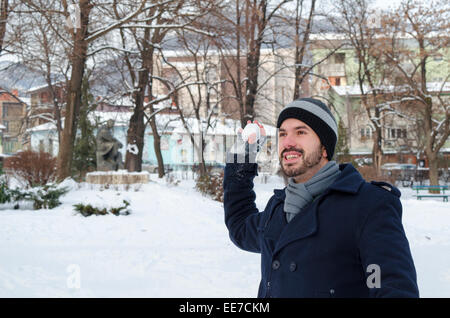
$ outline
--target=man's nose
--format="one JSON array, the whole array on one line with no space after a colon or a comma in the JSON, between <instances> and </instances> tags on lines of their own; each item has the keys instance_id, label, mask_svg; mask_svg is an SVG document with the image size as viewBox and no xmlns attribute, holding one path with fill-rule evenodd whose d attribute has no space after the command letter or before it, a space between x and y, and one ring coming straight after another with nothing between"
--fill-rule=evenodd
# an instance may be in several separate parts
<instances>
[{"instance_id":1,"label":"man's nose","mask_svg":"<svg viewBox=\"0 0 450 318\"><path fill-rule=\"evenodd\" d=\"M288 134L286 134L282 141L282 147L285 149L291 148L296 146L295 140L292 135Z\"/></svg>"}]
</instances>

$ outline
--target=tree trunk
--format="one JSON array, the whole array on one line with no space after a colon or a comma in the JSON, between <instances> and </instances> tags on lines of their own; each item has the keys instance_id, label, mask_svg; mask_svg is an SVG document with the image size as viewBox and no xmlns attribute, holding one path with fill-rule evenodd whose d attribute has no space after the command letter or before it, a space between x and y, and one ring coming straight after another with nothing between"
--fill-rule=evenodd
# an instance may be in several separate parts
<instances>
[{"instance_id":1,"label":"tree trunk","mask_svg":"<svg viewBox=\"0 0 450 318\"><path fill-rule=\"evenodd\" d=\"M207 175L206 164L204 156L205 143L202 132L200 130L200 135L201 139L199 145L194 146L195 150L196 150L199 161L199 170L200 176L204 176Z\"/></svg>"},{"instance_id":2,"label":"tree trunk","mask_svg":"<svg viewBox=\"0 0 450 318\"><path fill-rule=\"evenodd\" d=\"M71 76L68 87L64 129L62 134L62 138L57 159L57 178L60 182L71 175L72 156L78 121L78 117L81 101L81 89L85 66L88 46L86 39L88 32L89 16L91 8L89 0L81 0L79 5L80 7L80 14L81 28L76 29L74 45L71 58Z\"/></svg>"},{"instance_id":3,"label":"tree trunk","mask_svg":"<svg viewBox=\"0 0 450 318\"><path fill-rule=\"evenodd\" d=\"M134 111L129 123L129 127L127 133L127 147L130 145L136 145L139 153L133 153L127 150L126 152L125 167L129 172L138 172L142 171L142 155L144 143L145 130L144 115L144 106L145 92L148 82L148 78L149 74L148 69L144 68L139 71L139 78L138 91L134 95L135 104Z\"/></svg>"},{"instance_id":4,"label":"tree trunk","mask_svg":"<svg viewBox=\"0 0 450 318\"><path fill-rule=\"evenodd\" d=\"M427 157L429 162L429 175L430 185L439 185L438 172L438 162L437 158L436 153L430 153L432 154L427 153Z\"/></svg>"},{"instance_id":5,"label":"tree trunk","mask_svg":"<svg viewBox=\"0 0 450 318\"><path fill-rule=\"evenodd\" d=\"M165 175L164 164L163 158L161 150L161 138L157 130L156 123L154 118L152 118L150 122L151 127L153 132L154 142L154 148L155 154L157 158L158 170L158 177L161 178Z\"/></svg>"},{"instance_id":6,"label":"tree trunk","mask_svg":"<svg viewBox=\"0 0 450 318\"><path fill-rule=\"evenodd\" d=\"M125 168L130 172L138 172L142 171L142 154L144 142L143 141L144 132L145 130L142 106L138 107L137 104L134 109L134 112L130 119L129 126L127 133L127 147L125 159ZM138 152L136 153L130 152L128 149L129 146L137 146Z\"/></svg>"},{"instance_id":7,"label":"tree trunk","mask_svg":"<svg viewBox=\"0 0 450 318\"><path fill-rule=\"evenodd\" d=\"M8 16L9 11L8 10L8 0L0 0L0 53L2 52L3 46L4 37L6 33L6 24Z\"/></svg>"},{"instance_id":8,"label":"tree trunk","mask_svg":"<svg viewBox=\"0 0 450 318\"><path fill-rule=\"evenodd\" d=\"M375 132L374 136L375 136L373 143L373 163L377 176L381 176L381 167L383 156L382 146L381 144L382 140L381 135L381 128L380 128L376 126Z\"/></svg>"},{"instance_id":9,"label":"tree trunk","mask_svg":"<svg viewBox=\"0 0 450 318\"><path fill-rule=\"evenodd\" d=\"M426 142L425 143L425 153L428 160L429 166L429 177L430 185L439 185L438 176L438 163L437 156L439 149L432 150L434 145L435 139L431 137L433 133L432 114L432 99L429 97L425 97L425 116L424 120L425 138Z\"/></svg>"},{"instance_id":10,"label":"tree trunk","mask_svg":"<svg viewBox=\"0 0 450 318\"><path fill-rule=\"evenodd\" d=\"M155 120L156 115L154 115L149 121L151 129L152 129L153 137L154 142L153 143L155 154L157 159L158 171L158 177L161 178L165 175L164 164L164 162L161 150L161 136L159 135L156 123L156 118ZM152 90L153 84L153 80L150 76L149 81L149 95L153 97ZM150 104L149 107L150 112L152 115L155 111L152 104ZM153 73L153 67L152 69L151 73Z\"/></svg>"},{"instance_id":11,"label":"tree trunk","mask_svg":"<svg viewBox=\"0 0 450 318\"><path fill-rule=\"evenodd\" d=\"M134 113L130 119L129 127L127 135L127 143L133 145L137 145L138 153L134 154L127 150L125 167L129 172L140 171L142 170L142 159L145 134L144 109L144 105L147 87L149 87L149 76L151 75L153 68L153 48L149 46L150 38L150 29L145 29L142 41L142 50L141 52L142 66L139 72L137 92L134 93L134 98L135 104ZM149 94L151 94L151 86L150 88Z\"/></svg>"},{"instance_id":12,"label":"tree trunk","mask_svg":"<svg viewBox=\"0 0 450 318\"><path fill-rule=\"evenodd\" d=\"M259 55L260 45L258 45L254 48L250 48L247 58L247 75L248 79L247 79L245 104L245 108L244 121L251 120L253 121L255 117L255 112L254 107L258 85L258 75Z\"/></svg>"},{"instance_id":13,"label":"tree trunk","mask_svg":"<svg viewBox=\"0 0 450 318\"><path fill-rule=\"evenodd\" d=\"M309 37L311 29L312 23L312 18L315 8L315 4L316 0L311 0L311 6L309 16L302 43L300 45L299 29L300 31L300 22L302 18L299 14L298 10L300 5L300 0L297 0L296 9L296 38L295 65L295 72L294 95L293 100L300 98L301 93L300 88L303 81L302 70L302 66L299 65L303 63L304 54Z\"/></svg>"},{"instance_id":14,"label":"tree trunk","mask_svg":"<svg viewBox=\"0 0 450 318\"><path fill-rule=\"evenodd\" d=\"M150 126L152 130L154 140L153 144L158 166L158 177L161 178L165 175L164 164L164 162L161 150L161 136L159 135L156 123L156 118L155 120L156 115L154 115L150 120ZM150 76L149 81L149 95L153 97L152 90L153 84L153 80ZM155 111L152 104L150 104L149 107L150 112L152 115ZM150 73L153 73L153 68L152 66Z\"/></svg>"}]
</instances>

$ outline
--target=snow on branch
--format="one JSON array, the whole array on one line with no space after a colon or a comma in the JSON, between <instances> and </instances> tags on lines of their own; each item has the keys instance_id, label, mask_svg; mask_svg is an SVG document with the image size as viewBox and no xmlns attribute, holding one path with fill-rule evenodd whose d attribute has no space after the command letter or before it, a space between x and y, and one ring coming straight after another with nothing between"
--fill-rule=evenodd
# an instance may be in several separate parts
<instances>
[{"instance_id":1,"label":"snow on branch","mask_svg":"<svg viewBox=\"0 0 450 318\"><path fill-rule=\"evenodd\" d=\"M104 46L94 50L96 51L88 52L88 54L86 55L91 56L101 51L109 49L112 50L120 51L121 52L131 54L139 54L139 51L134 51L128 50L121 48L110 46Z\"/></svg>"},{"instance_id":2,"label":"snow on branch","mask_svg":"<svg viewBox=\"0 0 450 318\"><path fill-rule=\"evenodd\" d=\"M399 100L390 101L378 104L375 107L379 108L380 111L393 110L394 110L391 106L391 105L400 104L404 102L409 101L421 100L420 98L413 96L415 97L404 97Z\"/></svg>"},{"instance_id":3,"label":"snow on branch","mask_svg":"<svg viewBox=\"0 0 450 318\"><path fill-rule=\"evenodd\" d=\"M53 114L49 113L39 113L41 114L32 115L28 116L28 119L40 118L48 121L54 124L56 124L56 120L53 118Z\"/></svg>"},{"instance_id":4,"label":"snow on branch","mask_svg":"<svg viewBox=\"0 0 450 318\"><path fill-rule=\"evenodd\" d=\"M194 27L188 26L189 22L185 24L160 24L150 25L136 24L132 24L122 25L121 28L137 28L158 29L162 28L167 29L183 29L191 31L197 33L205 35L211 37L215 37L218 35L217 34L198 29Z\"/></svg>"},{"instance_id":5,"label":"snow on branch","mask_svg":"<svg viewBox=\"0 0 450 318\"><path fill-rule=\"evenodd\" d=\"M160 3L156 3L151 5L144 8L146 1L141 1L141 3L139 7L133 12L118 21L115 22L107 26L101 28L92 32L92 34L86 38L86 42L90 42L105 34L114 29L119 27L124 24L129 22L132 19L139 14L157 6L163 6L173 1L174 0L170 0Z\"/></svg>"}]
</instances>

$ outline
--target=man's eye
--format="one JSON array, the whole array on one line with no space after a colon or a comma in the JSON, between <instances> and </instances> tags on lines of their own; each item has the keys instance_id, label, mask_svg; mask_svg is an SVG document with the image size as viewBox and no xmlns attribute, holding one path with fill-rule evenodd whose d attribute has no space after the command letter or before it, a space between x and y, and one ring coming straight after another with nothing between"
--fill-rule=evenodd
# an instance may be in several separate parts
<instances>
[{"instance_id":1,"label":"man's eye","mask_svg":"<svg viewBox=\"0 0 450 318\"><path fill-rule=\"evenodd\" d=\"M305 134L305 132L300 130L301 131L297 131L297 134L300 135Z\"/></svg>"},{"instance_id":2,"label":"man's eye","mask_svg":"<svg viewBox=\"0 0 450 318\"><path fill-rule=\"evenodd\" d=\"M281 133L280 132L279 137L283 137L287 134L284 133Z\"/></svg>"}]
</instances>

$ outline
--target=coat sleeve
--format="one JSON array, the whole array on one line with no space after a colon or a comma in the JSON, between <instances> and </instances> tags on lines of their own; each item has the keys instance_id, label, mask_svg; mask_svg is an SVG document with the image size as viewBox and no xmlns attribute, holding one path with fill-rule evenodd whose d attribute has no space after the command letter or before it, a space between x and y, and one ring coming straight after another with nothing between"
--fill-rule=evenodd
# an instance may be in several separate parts
<instances>
[{"instance_id":1,"label":"coat sleeve","mask_svg":"<svg viewBox=\"0 0 450 318\"><path fill-rule=\"evenodd\" d=\"M258 227L260 215L255 203L256 194L253 190L253 180L257 173L257 163L227 163L225 168L223 188L224 186L224 201L225 223L229 231L230 238L235 245L244 250L252 252L261 252L258 236Z\"/></svg>"},{"instance_id":2,"label":"coat sleeve","mask_svg":"<svg viewBox=\"0 0 450 318\"><path fill-rule=\"evenodd\" d=\"M412 297L419 297L415 268L407 238L402 223L402 208L400 198L390 193L383 194L381 197L377 195L378 199L372 206L367 214L362 226L359 243L359 251L364 272L366 276L366 282L370 290L370 297L391 297L395 298Z\"/></svg>"}]
</instances>

